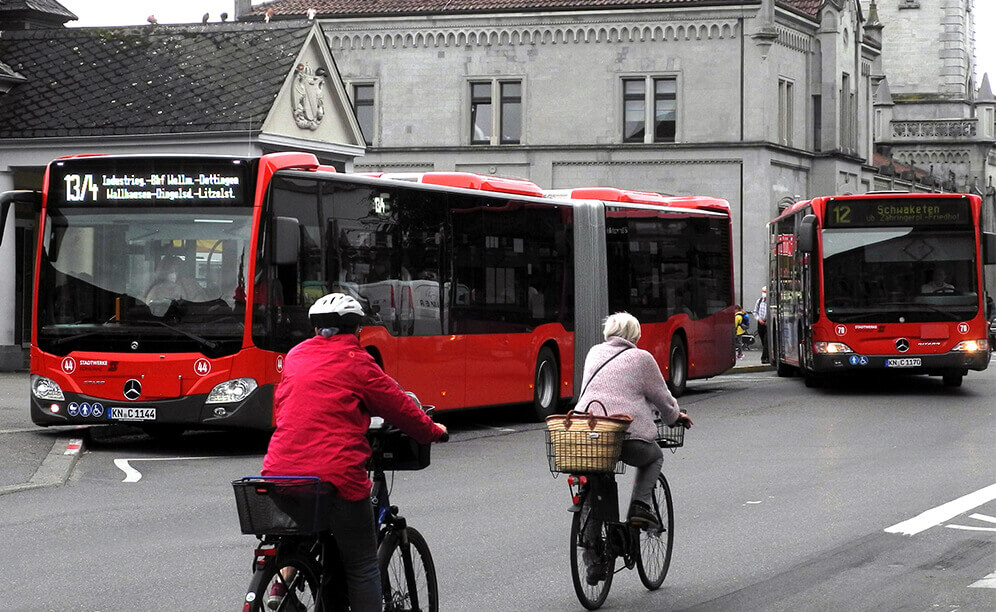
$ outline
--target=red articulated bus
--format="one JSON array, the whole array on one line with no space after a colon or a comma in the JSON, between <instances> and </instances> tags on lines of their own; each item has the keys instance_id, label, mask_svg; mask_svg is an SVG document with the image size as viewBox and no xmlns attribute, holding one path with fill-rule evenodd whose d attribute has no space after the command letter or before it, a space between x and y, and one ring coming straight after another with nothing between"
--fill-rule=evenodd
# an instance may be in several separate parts
<instances>
[{"instance_id":1,"label":"red articulated bus","mask_svg":"<svg viewBox=\"0 0 996 612\"><path fill-rule=\"evenodd\" d=\"M664 196L658 193L601 187L591 187L547 192L551 196L598 201L604 211L605 239L604 264L607 274L608 312L628 311L639 319L642 333L639 346L655 356L672 392L678 397L683 393L688 380L706 378L722 373L735 365L733 327L735 308L733 300L733 256L730 206L726 200L705 196Z\"/></svg>"},{"instance_id":2,"label":"red articulated bus","mask_svg":"<svg viewBox=\"0 0 996 612\"><path fill-rule=\"evenodd\" d=\"M946 386L959 386L968 370L985 370L989 362L989 327L983 265L995 261L996 235L980 231L981 199L976 195L952 194L871 193L860 195L822 197L796 203L769 224L770 243L769 326L771 356L780 376L802 373L808 386L817 386L830 376L868 371L939 375Z\"/></svg>"},{"instance_id":3,"label":"red articulated bus","mask_svg":"<svg viewBox=\"0 0 996 612\"><path fill-rule=\"evenodd\" d=\"M314 333L306 315L312 302L335 290L355 296L368 312L360 342L400 384L440 410L528 403L537 418L554 412L578 387L580 372L574 365L600 337L601 320L611 308L663 315L689 300L686 326L669 326L688 348L692 375L709 359L699 351L694 322L728 311L727 339L715 348L732 364L732 323L728 208L550 199L532 182L468 174L371 175L336 173L308 153L275 153L256 158L197 156L86 156L55 160L46 173L37 257L31 357L31 417L39 425L134 423L153 433L193 428L272 428L272 397L287 351ZM685 224L656 232L649 229L675 218ZM699 288L678 302L678 286ZM721 245L705 247L703 237L722 236Z\"/></svg>"}]
</instances>

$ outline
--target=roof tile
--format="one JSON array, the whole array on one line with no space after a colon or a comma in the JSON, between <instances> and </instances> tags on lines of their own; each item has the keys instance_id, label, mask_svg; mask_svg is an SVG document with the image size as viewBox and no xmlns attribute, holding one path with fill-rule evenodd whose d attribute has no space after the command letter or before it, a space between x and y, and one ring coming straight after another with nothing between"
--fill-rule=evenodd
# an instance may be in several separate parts
<instances>
[{"instance_id":1,"label":"roof tile","mask_svg":"<svg viewBox=\"0 0 996 612\"><path fill-rule=\"evenodd\" d=\"M0 97L0 138L22 138L81 134L85 130L94 135L118 135L259 129L314 24L303 21L284 21L277 23L244 23L116 28L47 29L0 32L0 60L28 79Z\"/></svg>"},{"instance_id":2,"label":"roof tile","mask_svg":"<svg viewBox=\"0 0 996 612\"><path fill-rule=\"evenodd\" d=\"M261 17L270 9L274 16L306 16L309 9L316 9L318 17L336 17L370 15L477 13L512 11L584 10L647 8L659 8L704 5L712 6L725 4L734 5L742 4L741 0L275 0L254 5L250 14ZM776 0L782 4L790 6L805 14L816 16L821 0Z\"/></svg>"}]
</instances>

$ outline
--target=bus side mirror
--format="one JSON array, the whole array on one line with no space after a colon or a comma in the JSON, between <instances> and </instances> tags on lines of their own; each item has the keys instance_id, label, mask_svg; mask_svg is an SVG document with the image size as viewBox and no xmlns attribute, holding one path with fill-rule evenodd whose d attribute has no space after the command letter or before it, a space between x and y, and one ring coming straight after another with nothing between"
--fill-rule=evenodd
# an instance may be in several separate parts
<instances>
[{"instance_id":1,"label":"bus side mirror","mask_svg":"<svg viewBox=\"0 0 996 612\"><path fill-rule=\"evenodd\" d=\"M988 232L982 232L982 239L983 263L987 265L996 264L996 233Z\"/></svg>"},{"instance_id":2,"label":"bus side mirror","mask_svg":"<svg viewBox=\"0 0 996 612\"><path fill-rule=\"evenodd\" d=\"M798 239L798 247L801 252L806 253L811 253L815 250L816 242L817 220L815 215L810 214L803 217L800 223Z\"/></svg>"},{"instance_id":3,"label":"bus side mirror","mask_svg":"<svg viewBox=\"0 0 996 612\"><path fill-rule=\"evenodd\" d=\"M2 243L7 218L10 208L11 203L16 202L31 205L40 210L41 202L41 193L36 191L24 190L17 190L0 193L0 243Z\"/></svg>"},{"instance_id":4,"label":"bus side mirror","mask_svg":"<svg viewBox=\"0 0 996 612\"><path fill-rule=\"evenodd\" d=\"M275 217L274 242L274 263L277 265L284 265L296 263L299 259L300 245L300 230L298 220L292 217Z\"/></svg>"}]
</instances>

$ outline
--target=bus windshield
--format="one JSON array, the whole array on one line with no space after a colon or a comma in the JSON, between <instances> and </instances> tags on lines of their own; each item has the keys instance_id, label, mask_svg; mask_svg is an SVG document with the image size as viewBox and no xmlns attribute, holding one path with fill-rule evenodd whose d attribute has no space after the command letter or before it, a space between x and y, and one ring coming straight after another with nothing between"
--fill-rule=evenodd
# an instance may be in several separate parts
<instances>
[{"instance_id":1,"label":"bus windshield","mask_svg":"<svg viewBox=\"0 0 996 612\"><path fill-rule=\"evenodd\" d=\"M49 206L39 265L38 342L40 349L60 356L76 350L131 352L200 352L212 358L233 353L241 348L252 209L248 207L214 206L171 208L145 208Z\"/></svg>"},{"instance_id":2,"label":"bus windshield","mask_svg":"<svg viewBox=\"0 0 996 612\"><path fill-rule=\"evenodd\" d=\"M827 229L822 232L825 310L829 320L840 323L862 323L962 321L974 317L978 311L978 294L975 258L975 235L971 228L942 230L920 226Z\"/></svg>"}]
</instances>

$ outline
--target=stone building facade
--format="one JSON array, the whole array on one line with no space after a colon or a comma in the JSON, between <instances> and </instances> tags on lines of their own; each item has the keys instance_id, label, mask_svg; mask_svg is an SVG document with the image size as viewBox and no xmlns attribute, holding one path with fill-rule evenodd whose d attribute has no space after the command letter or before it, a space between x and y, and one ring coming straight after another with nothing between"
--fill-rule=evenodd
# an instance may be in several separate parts
<instances>
[{"instance_id":1,"label":"stone building facade","mask_svg":"<svg viewBox=\"0 0 996 612\"><path fill-rule=\"evenodd\" d=\"M974 50L974 0L863 0L882 27L882 65L885 78L876 98L875 139L880 152L903 164L925 170L940 180L947 190L982 194L987 200L987 222L990 229L996 227L996 191L992 186L996 165L996 101L986 74L976 81Z\"/></svg>"},{"instance_id":2,"label":"stone building facade","mask_svg":"<svg viewBox=\"0 0 996 612\"><path fill-rule=\"evenodd\" d=\"M351 91L368 146L356 169L400 171L459 170L528 178L546 188L604 185L679 195L698 194L726 198L734 212L737 299L751 304L766 281L766 223L789 201L823 194L864 192L890 184L873 169L873 91L882 74L879 37L857 0L643 1L604 3L596 0L515 2L424 1L382 0L376 3L278 0L240 8L239 19L285 18L315 8L341 72Z\"/></svg>"},{"instance_id":3,"label":"stone building facade","mask_svg":"<svg viewBox=\"0 0 996 612\"><path fill-rule=\"evenodd\" d=\"M123 28L64 28L75 16L54 0L11 0L0 3L0 191L40 189L47 164L57 157L78 154L186 153L249 156L284 150L313 151L322 161L348 171L365 146L347 92L319 26L304 19L277 23L221 23L169 26L157 25ZM0 370L21 369L31 337L32 277L39 209L20 203L9 210L0 247ZM299 65L322 77L324 114L320 121L299 122L293 88Z\"/></svg>"}]
</instances>

